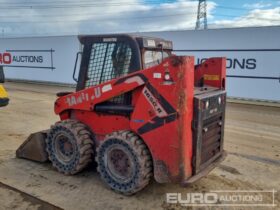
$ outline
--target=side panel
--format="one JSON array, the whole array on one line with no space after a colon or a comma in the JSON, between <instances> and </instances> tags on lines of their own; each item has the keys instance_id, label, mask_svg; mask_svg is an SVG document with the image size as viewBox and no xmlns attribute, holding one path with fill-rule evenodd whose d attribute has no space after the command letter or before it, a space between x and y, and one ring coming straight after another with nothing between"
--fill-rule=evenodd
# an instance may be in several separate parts
<instances>
[{"instance_id":1,"label":"side panel","mask_svg":"<svg viewBox=\"0 0 280 210\"><path fill-rule=\"evenodd\" d=\"M113 131L124 130L130 129L129 122L130 122L128 117L117 115L112 115L104 114L93 112L88 111L72 110L71 113L71 118L76 119L82 122L87 125L92 131L95 135L97 142L101 140L105 137L105 135L112 133Z\"/></svg>"},{"instance_id":2,"label":"side panel","mask_svg":"<svg viewBox=\"0 0 280 210\"><path fill-rule=\"evenodd\" d=\"M156 180L161 183L173 181L177 182L183 178L191 177L192 171L191 161L192 153L192 134L191 125L193 112L194 74L194 57L176 57L160 65L153 71L145 72L145 76L149 78L150 85L144 86L142 93L137 102L131 121L131 128L143 138L150 149L152 153L154 161L154 175ZM154 73L163 75L168 72L174 83L166 83L154 77Z\"/></svg>"}]
</instances>

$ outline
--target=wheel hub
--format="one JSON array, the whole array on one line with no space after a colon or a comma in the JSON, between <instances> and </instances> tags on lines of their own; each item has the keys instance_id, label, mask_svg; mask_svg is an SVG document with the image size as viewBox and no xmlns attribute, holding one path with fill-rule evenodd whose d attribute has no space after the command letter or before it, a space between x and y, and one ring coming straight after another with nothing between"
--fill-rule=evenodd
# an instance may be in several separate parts
<instances>
[{"instance_id":1,"label":"wheel hub","mask_svg":"<svg viewBox=\"0 0 280 210\"><path fill-rule=\"evenodd\" d=\"M66 135L61 134L56 137L55 146L57 153L59 157L60 158L64 161L70 161L74 153L74 146L70 140Z\"/></svg>"},{"instance_id":2,"label":"wheel hub","mask_svg":"<svg viewBox=\"0 0 280 210\"><path fill-rule=\"evenodd\" d=\"M124 180L130 178L132 174L133 169L132 168L132 162L130 156L124 150L116 148L112 149L111 149L108 154L108 167L112 175L117 178L120 179Z\"/></svg>"}]
</instances>

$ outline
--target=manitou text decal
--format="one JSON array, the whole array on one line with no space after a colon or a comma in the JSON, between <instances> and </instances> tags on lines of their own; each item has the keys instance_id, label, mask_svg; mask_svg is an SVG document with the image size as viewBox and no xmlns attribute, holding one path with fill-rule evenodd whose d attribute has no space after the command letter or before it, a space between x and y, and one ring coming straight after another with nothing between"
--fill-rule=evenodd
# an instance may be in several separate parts
<instances>
[{"instance_id":1,"label":"manitou text decal","mask_svg":"<svg viewBox=\"0 0 280 210\"><path fill-rule=\"evenodd\" d=\"M54 50L50 49L52 50L7 50L4 52L0 52L0 64L1 66L12 67L17 67L36 68L40 68L55 69L53 66L53 54Z\"/></svg>"},{"instance_id":2,"label":"manitou text decal","mask_svg":"<svg viewBox=\"0 0 280 210\"><path fill-rule=\"evenodd\" d=\"M72 106L76 105L81 104L84 102L89 102L87 101L94 100L96 98L100 98L101 94L101 88L99 87L97 87L93 89L92 93L83 93L83 92L77 95L71 95L66 98L66 104L67 102L68 106Z\"/></svg>"}]
</instances>

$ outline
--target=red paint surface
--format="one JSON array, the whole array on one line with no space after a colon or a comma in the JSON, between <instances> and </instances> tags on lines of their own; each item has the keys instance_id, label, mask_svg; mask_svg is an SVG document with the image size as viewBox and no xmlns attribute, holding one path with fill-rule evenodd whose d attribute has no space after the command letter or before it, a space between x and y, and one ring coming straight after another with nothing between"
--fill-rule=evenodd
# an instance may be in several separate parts
<instances>
[{"instance_id":1,"label":"red paint surface","mask_svg":"<svg viewBox=\"0 0 280 210\"><path fill-rule=\"evenodd\" d=\"M181 181L192 175L192 131L193 109L194 85L195 81L199 80L205 74L219 74L219 81L205 81L206 84L222 88L222 80L225 79L225 59L209 59L195 71L194 68L194 57L184 57L174 56L167 59L159 65L145 70L140 70L125 77L142 74L149 80L140 82L135 81L130 83L125 83L115 84L118 78L96 86L92 87L58 98L55 104L55 113L60 115L61 119L74 118L88 125L96 136L97 141L102 141L105 135L118 130L131 130L138 134L144 140L151 152L154 162L159 161L164 164L167 170L169 180L174 181ZM148 86L148 83L156 89L158 93L153 95L153 100L162 105L159 99L159 94L169 103L174 110L177 117L171 122L164 121L163 125L159 127L142 134L137 130L147 123L156 123L152 120L158 115L155 107L151 104L143 93L143 89ZM129 91L133 91L132 102L134 109L130 117L116 115L102 114L94 112L94 106L113 97ZM97 97L95 92L99 87L101 91L103 87L110 84L112 89L106 92L101 93L100 97ZM164 73L169 73L173 82L168 84L164 79ZM162 78L154 78L154 73L162 74ZM70 98L74 98L77 103L69 104ZM160 181L160 175L155 174L155 179ZM159 118L167 117L175 113L170 113ZM94 99L90 99L93 95Z\"/></svg>"}]
</instances>

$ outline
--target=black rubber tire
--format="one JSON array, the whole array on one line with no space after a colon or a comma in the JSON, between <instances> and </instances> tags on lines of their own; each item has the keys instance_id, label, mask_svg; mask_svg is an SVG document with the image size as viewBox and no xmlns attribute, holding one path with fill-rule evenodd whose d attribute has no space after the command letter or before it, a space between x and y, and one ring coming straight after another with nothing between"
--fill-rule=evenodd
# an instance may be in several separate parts
<instances>
[{"instance_id":1,"label":"black rubber tire","mask_svg":"<svg viewBox=\"0 0 280 210\"><path fill-rule=\"evenodd\" d=\"M137 135L130 131L118 131L106 136L104 141L100 145L97 149L96 161L98 165L97 169L102 179L110 188L119 193L127 195L131 195L141 190L146 186L147 186L152 176L152 172L153 168L151 155L149 150L143 141ZM117 175L112 173L109 168L109 152L117 148L118 150L122 150L131 157L131 161L132 165L131 174L125 181L118 178L117 179ZM127 167L131 168L130 166Z\"/></svg>"},{"instance_id":2,"label":"black rubber tire","mask_svg":"<svg viewBox=\"0 0 280 210\"><path fill-rule=\"evenodd\" d=\"M89 130L86 125L82 123L75 120L66 120L55 123L57 124L51 127L50 131L46 139L46 145L47 145L46 149L50 160L55 168L60 172L67 175L76 174L82 170L92 161L94 153L94 139L92 134ZM72 150L70 155L69 160L62 159L67 156L61 155L61 151L58 151L57 147L57 143L59 136L63 136L67 138L68 142L70 142Z\"/></svg>"}]
</instances>

